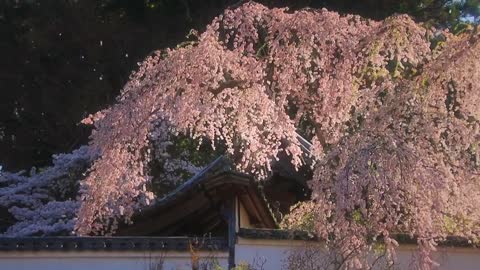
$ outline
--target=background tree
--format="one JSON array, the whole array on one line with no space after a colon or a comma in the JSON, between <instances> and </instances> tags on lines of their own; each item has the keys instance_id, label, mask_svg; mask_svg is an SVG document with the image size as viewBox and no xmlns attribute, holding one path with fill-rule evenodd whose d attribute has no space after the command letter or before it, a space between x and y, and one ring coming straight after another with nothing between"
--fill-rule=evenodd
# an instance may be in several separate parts
<instances>
[{"instance_id":1,"label":"background tree","mask_svg":"<svg viewBox=\"0 0 480 270\"><path fill-rule=\"evenodd\" d=\"M94 112L113 102L115 97L139 62L154 49L174 46L184 39L191 28L200 28L210 21L220 9L220 5L204 6L196 5L196 10L192 11L193 19L187 19L183 6L171 2L167 8L150 8L141 1L116 2L88 1L1 1L0 8L1 56L4 60L0 66L1 85L0 100L0 163L5 169L12 170L49 165L53 154L71 151L87 142L91 130L78 123L90 112Z\"/></svg>"},{"instance_id":2,"label":"background tree","mask_svg":"<svg viewBox=\"0 0 480 270\"><path fill-rule=\"evenodd\" d=\"M0 66L0 101L0 164L6 169L17 170L35 166L45 166L51 164L51 154L68 152L86 143L90 130L78 124L85 116L113 103L121 88L126 82L131 71L136 69L136 63L142 60L153 50L174 46L182 41L192 28L203 31L206 25L227 6L239 3L235 0L182 1L164 0L138 1L134 0L70 1L44 1L32 0L12 1L8 0L0 2L0 30L2 34L0 55L4 61ZM323 7L343 13L353 13L369 18L382 19L395 13L408 13L420 21L428 21L431 25L456 27L462 19L478 20L479 0L457 1L406 0L398 1L383 0L347 1L311 1L265 0L259 1L270 6L288 6L294 9L308 7L319 8Z\"/></svg>"}]
</instances>

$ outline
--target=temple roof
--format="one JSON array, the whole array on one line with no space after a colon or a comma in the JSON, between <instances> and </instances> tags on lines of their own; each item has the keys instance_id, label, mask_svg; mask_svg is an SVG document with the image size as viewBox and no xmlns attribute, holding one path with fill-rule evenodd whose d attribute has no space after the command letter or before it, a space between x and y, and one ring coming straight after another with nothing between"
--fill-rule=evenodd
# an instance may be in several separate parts
<instances>
[{"instance_id":1,"label":"temple roof","mask_svg":"<svg viewBox=\"0 0 480 270\"><path fill-rule=\"evenodd\" d=\"M219 232L226 225L225 221L227 213L228 201L237 197L245 208L251 221L257 226L263 228L276 228L277 224L264 197L259 190L257 184L252 176L235 171L229 160L224 157L219 157L200 172L170 193L156 201L153 205L139 212L133 219L133 225L120 228L118 235L197 235L209 232Z\"/></svg>"}]
</instances>

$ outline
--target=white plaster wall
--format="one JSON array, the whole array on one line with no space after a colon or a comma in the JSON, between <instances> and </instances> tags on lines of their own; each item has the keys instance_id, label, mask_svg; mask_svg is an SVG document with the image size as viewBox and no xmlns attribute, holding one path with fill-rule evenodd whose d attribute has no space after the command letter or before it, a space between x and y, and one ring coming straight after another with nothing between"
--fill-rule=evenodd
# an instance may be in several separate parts
<instances>
[{"instance_id":1,"label":"white plaster wall","mask_svg":"<svg viewBox=\"0 0 480 270\"><path fill-rule=\"evenodd\" d=\"M290 252L294 249L302 250L306 247L306 243L302 241L274 240L261 240L243 239L241 237L236 245L235 254L235 264L246 263L252 264L255 268L255 263L264 262L263 270L282 270L284 262ZM439 267L434 269L445 270L480 270L480 249L472 248L439 248L435 255L435 260L440 263ZM397 263L398 269L410 269L411 264L414 259L415 251L415 246L400 246L397 255Z\"/></svg>"},{"instance_id":2,"label":"white plaster wall","mask_svg":"<svg viewBox=\"0 0 480 270\"><path fill-rule=\"evenodd\" d=\"M98 252L0 252L0 270L160 270L149 266L155 263L155 258L164 257L164 270L191 270L191 255L187 252L150 253L146 252L108 252L100 251ZM246 263L254 265L264 263L263 270L282 270L283 263L291 249L302 250L307 243L301 241L273 240L253 240L240 238L235 248L235 264ZM446 270L480 270L480 249L466 248L445 248L436 253L436 260L442 265L437 269ZM398 269L408 269L415 253L415 246L402 246L398 253ZM203 260L214 257L224 269L227 269L228 253L211 253L203 252L198 254Z\"/></svg>"},{"instance_id":3,"label":"white plaster wall","mask_svg":"<svg viewBox=\"0 0 480 270\"><path fill-rule=\"evenodd\" d=\"M294 248L300 248L306 244L301 241L273 240L255 240L239 238L235 248L235 264L247 263L255 267L259 268L257 264L263 264L263 270L282 270L283 261L287 256L288 252Z\"/></svg>"},{"instance_id":4,"label":"white plaster wall","mask_svg":"<svg viewBox=\"0 0 480 270\"><path fill-rule=\"evenodd\" d=\"M241 203L239 203L239 209L237 209L237 214L239 225L238 223L239 228L251 228L253 227L250 221L250 219L246 210L243 204ZM238 202L238 197L237 200Z\"/></svg>"},{"instance_id":5,"label":"white plaster wall","mask_svg":"<svg viewBox=\"0 0 480 270\"><path fill-rule=\"evenodd\" d=\"M191 254L187 252L148 253L150 252L110 252L100 251L98 252L0 252L0 270L161 270L191 270ZM214 256L219 263L225 270L228 264L228 253L206 253L203 252L198 254L203 261ZM158 257L163 257L164 261L163 268L157 269L153 267Z\"/></svg>"},{"instance_id":6,"label":"white plaster wall","mask_svg":"<svg viewBox=\"0 0 480 270\"><path fill-rule=\"evenodd\" d=\"M438 248L438 251L434 255L434 260L440 264L436 269L443 270L480 270L480 249L476 248ZM411 246L403 247L401 245L397 257L399 263L400 269L409 269L409 266L414 259L416 251L415 246Z\"/></svg>"}]
</instances>

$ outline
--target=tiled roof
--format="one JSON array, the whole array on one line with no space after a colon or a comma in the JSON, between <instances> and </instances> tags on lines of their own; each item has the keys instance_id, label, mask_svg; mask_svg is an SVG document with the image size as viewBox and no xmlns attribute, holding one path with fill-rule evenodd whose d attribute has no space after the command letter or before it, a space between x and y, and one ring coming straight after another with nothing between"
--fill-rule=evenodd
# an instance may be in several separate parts
<instances>
[{"instance_id":1,"label":"tiled roof","mask_svg":"<svg viewBox=\"0 0 480 270\"><path fill-rule=\"evenodd\" d=\"M305 231L291 230L267 229L251 229L241 228L237 234L239 236L244 238L253 239L285 240L293 240L316 241L320 239L313 234ZM439 241L438 245L445 247L476 247L476 244L463 237L455 236L449 236L443 241ZM393 237L396 240L401 244L409 244L416 245L418 240L414 237L411 237L407 234L394 234Z\"/></svg>"},{"instance_id":2,"label":"tiled roof","mask_svg":"<svg viewBox=\"0 0 480 270\"><path fill-rule=\"evenodd\" d=\"M176 251L189 251L191 244L201 250L227 250L228 246L225 238L209 238L171 237L23 237L21 238L0 238L0 251L149 251L161 250Z\"/></svg>"},{"instance_id":3,"label":"tiled roof","mask_svg":"<svg viewBox=\"0 0 480 270\"><path fill-rule=\"evenodd\" d=\"M255 239L283 240L295 240L314 241L318 238L314 235L305 231L293 230L269 229L253 229L241 228L237 234L239 236L244 238Z\"/></svg>"},{"instance_id":4,"label":"tiled roof","mask_svg":"<svg viewBox=\"0 0 480 270\"><path fill-rule=\"evenodd\" d=\"M448 247L476 247L477 245L471 241L463 237L455 236L447 236L445 240L443 241L439 241L438 244L439 246ZM396 240L401 244L411 244L416 245L418 240L414 237L410 237L410 235L406 234L396 234L392 236Z\"/></svg>"},{"instance_id":5,"label":"tiled roof","mask_svg":"<svg viewBox=\"0 0 480 270\"><path fill-rule=\"evenodd\" d=\"M200 172L173 191L161 198L149 207L143 209L133 216L133 225L121 226L117 232L118 235L130 236L135 235L200 235L210 231L211 229L201 232L197 231L203 227L195 225L203 220L207 227L211 223L221 226L225 220L223 207L225 202L236 197L246 205L250 202L250 206L246 209L261 226L267 228L273 228L277 226L276 222L263 195L258 188L257 184L252 176L235 171L230 161L224 157L219 157ZM184 224L189 219L196 221ZM186 231L180 231L183 227L188 227ZM211 215L212 220L205 220Z\"/></svg>"},{"instance_id":6,"label":"tiled roof","mask_svg":"<svg viewBox=\"0 0 480 270\"><path fill-rule=\"evenodd\" d=\"M252 178L251 176L244 174L235 172L229 160L223 156L221 156L206 166L203 170L198 173L181 185L174 190L170 192L164 196L157 199L157 201L149 208L155 208L170 203L170 201L174 200L178 197L186 193L192 189L192 187L199 185L207 179L215 175L219 175L223 173L229 173L236 174L242 177L248 178Z\"/></svg>"}]
</instances>

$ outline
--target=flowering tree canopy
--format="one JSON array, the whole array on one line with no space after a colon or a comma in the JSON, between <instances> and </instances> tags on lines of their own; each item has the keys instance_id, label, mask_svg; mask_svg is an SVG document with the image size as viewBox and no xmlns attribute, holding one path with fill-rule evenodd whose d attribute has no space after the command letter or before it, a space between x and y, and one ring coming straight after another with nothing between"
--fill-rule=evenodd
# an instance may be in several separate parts
<instances>
[{"instance_id":1,"label":"flowering tree canopy","mask_svg":"<svg viewBox=\"0 0 480 270\"><path fill-rule=\"evenodd\" d=\"M149 204L154 197L147 187L151 180L151 163L161 157L168 159L167 148L170 136L181 134L210 143L213 148L221 146L236 164L239 170L256 175L258 179L266 178L271 170L270 163L285 153L297 168L305 164L296 132L312 140L311 158L315 161L313 177L310 182L314 204L304 208L316 211L316 230L343 260L347 269L368 266L367 256L376 242L384 243L389 263L394 262L395 233L404 232L417 237L421 256L419 267L428 269L433 263L429 256L436 244L451 233L477 240L480 233L480 117L480 86L480 37L475 28L456 35L422 26L403 14L380 21L374 21L351 15L344 16L325 10L303 10L292 12L286 9L272 9L250 2L219 15L195 41L169 50L155 52L143 62L125 86L116 104L85 119L83 123L95 125L88 150L96 158L81 183L81 201L76 228L78 234L100 233L115 229L119 219L128 221L139 205ZM189 167L195 172L194 166L183 163L182 167Z\"/></svg>"}]
</instances>

